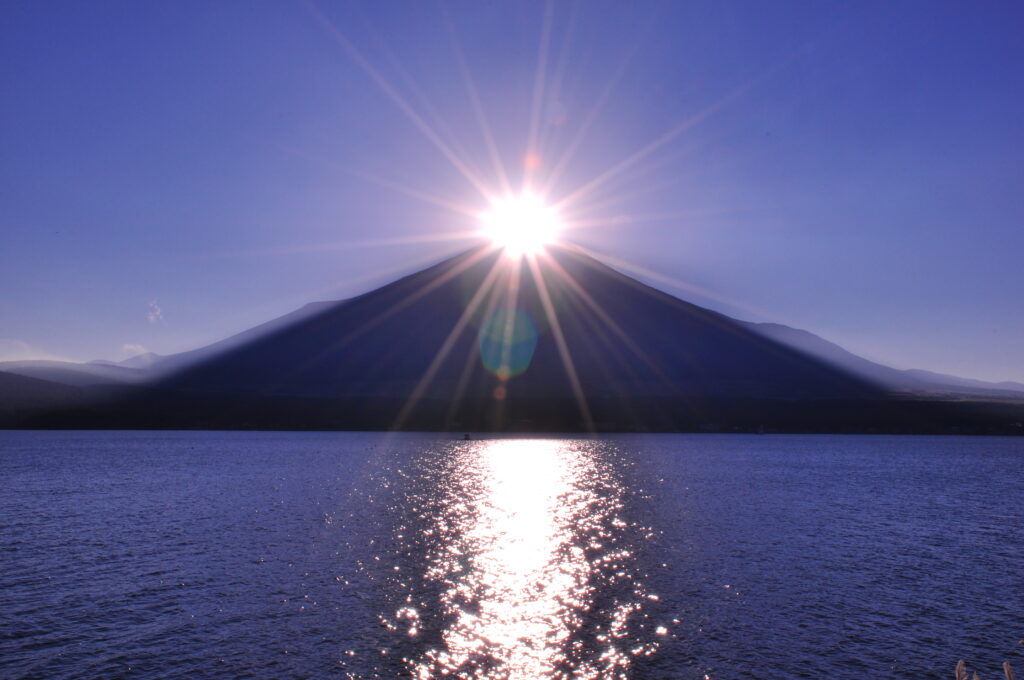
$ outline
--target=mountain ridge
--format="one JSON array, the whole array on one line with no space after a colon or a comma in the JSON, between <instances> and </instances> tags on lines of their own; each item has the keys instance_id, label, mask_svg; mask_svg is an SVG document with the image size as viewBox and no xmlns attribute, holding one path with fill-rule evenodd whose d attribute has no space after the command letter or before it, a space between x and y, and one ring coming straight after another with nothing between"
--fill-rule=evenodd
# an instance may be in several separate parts
<instances>
[{"instance_id":1,"label":"mountain ridge","mask_svg":"<svg viewBox=\"0 0 1024 680\"><path fill-rule=\"evenodd\" d=\"M350 298L310 302L290 312L196 349L164 355L146 352L119 362L96 360L83 363L46 360L27 360L0 362L0 371L67 385L79 386L142 383L160 378L302 320L323 310L373 292L372 290ZM1009 381L993 382L951 375L919 368L898 369L866 359L808 330L771 322L753 322L731 317L715 310L703 308L746 327L759 334L872 381L889 390L930 394L964 394L1006 398L1024 397L1024 383ZM636 281L641 286L674 299L680 299L647 283ZM425 269L400 277L396 282L415 276ZM621 275L626 275L603 262L603 266Z\"/></svg>"},{"instance_id":2,"label":"mountain ridge","mask_svg":"<svg viewBox=\"0 0 1024 680\"><path fill-rule=\"evenodd\" d=\"M535 262L509 259L501 253L481 246L349 299L314 303L203 348L156 359L147 370L91 363L79 385L108 386L129 377L117 403L99 404L92 421L79 414L77 422L177 427L243 427L416 428L669 430L779 428L796 431L925 431L935 427L957 428L962 416L991 430L990 407L949 408L956 401L1003 400L1012 405L1000 411L998 427L1017 427L1012 402L1024 399L1024 393L979 386L975 380L952 386L921 372L902 371L868 361L809 332L784 326L738 320L658 290L572 248L554 248ZM68 379L69 367L44 365L0 369ZM921 406L930 399L945 406Z\"/></svg>"}]
</instances>

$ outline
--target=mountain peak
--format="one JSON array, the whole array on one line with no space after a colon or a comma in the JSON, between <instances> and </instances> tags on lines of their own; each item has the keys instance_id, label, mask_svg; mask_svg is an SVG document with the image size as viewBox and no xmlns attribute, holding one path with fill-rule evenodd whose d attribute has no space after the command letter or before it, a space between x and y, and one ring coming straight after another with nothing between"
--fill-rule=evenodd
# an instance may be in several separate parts
<instances>
[{"instance_id":1,"label":"mountain peak","mask_svg":"<svg viewBox=\"0 0 1024 680\"><path fill-rule=\"evenodd\" d=\"M1024 418L1011 404L991 417L992 409L949 408L950 401L925 403L930 384L921 376L871 363L810 333L777 324L752 324L693 304L646 285L571 247L553 247L537 258L512 258L492 248L478 247L346 300L310 303L292 313L195 351L153 359L147 373L158 378L148 389L131 391L107 410L110 426L187 427L392 428L506 430L758 430L765 427L801 431L930 431L965 420L1001 431ZM131 371L127 367L92 366L91 371ZM893 400L893 389L913 396ZM945 384L937 391L955 395Z\"/></svg>"},{"instance_id":2,"label":"mountain peak","mask_svg":"<svg viewBox=\"0 0 1024 680\"><path fill-rule=\"evenodd\" d=\"M315 399L430 400L444 402L456 415L462 407L503 409L512 404L548 399L574 400L584 414L590 401L712 397L717 398L827 399L874 396L872 385L751 331L740 322L673 297L630 278L572 248L556 248L536 259L513 259L487 248L476 248L349 300L323 306L292 324L280 327L170 378L162 387L179 391Z\"/></svg>"}]
</instances>

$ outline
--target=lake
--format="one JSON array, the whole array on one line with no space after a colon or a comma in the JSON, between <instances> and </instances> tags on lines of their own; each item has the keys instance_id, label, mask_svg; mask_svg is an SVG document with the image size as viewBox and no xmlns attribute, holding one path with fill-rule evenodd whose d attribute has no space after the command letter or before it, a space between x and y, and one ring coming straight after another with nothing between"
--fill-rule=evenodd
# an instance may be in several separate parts
<instances>
[{"instance_id":1,"label":"lake","mask_svg":"<svg viewBox=\"0 0 1024 680\"><path fill-rule=\"evenodd\" d=\"M435 434L232 432L0 432L0 678L498 678L514 680L545 678L949 678L960 657L992 679L1005 659L1024 669L1024 439L959 437L650 435L464 441Z\"/></svg>"}]
</instances>

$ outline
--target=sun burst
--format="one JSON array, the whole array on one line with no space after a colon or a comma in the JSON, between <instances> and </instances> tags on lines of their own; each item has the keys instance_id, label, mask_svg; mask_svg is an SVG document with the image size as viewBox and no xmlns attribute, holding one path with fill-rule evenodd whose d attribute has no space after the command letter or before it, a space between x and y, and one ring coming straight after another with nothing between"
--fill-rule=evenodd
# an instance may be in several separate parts
<instances>
[{"instance_id":1,"label":"sun burst","mask_svg":"<svg viewBox=\"0 0 1024 680\"><path fill-rule=\"evenodd\" d=\"M548 204L538 195L528 192L493 200L490 209L481 216L482 227L481 234L513 257L535 255L543 251L545 246L554 242L562 228L563 224L556 208Z\"/></svg>"}]
</instances>

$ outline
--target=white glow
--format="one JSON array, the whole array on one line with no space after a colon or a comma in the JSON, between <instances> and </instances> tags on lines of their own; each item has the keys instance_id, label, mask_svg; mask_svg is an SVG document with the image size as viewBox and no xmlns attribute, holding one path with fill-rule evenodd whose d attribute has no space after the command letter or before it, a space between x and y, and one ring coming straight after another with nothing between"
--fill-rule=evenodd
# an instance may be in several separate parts
<instances>
[{"instance_id":1,"label":"white glow","mask_svg":"<svg viewBox=\"0 0 1024 680\"><path fill-rule=\"evenodd\" d=\"M433 515L431 536L445 536L428 558L425 578L440 589L439 605L445 622L436 641L416 659L407 661L411 677L420 680L444 678L470 680L624 680L635 658L653 653L658 639L640 640L635 623L648 617L640 611L651 597L632 570L633 555L622 515L624 489L595 455L592 447L566 441L509 439L457 445L449 454L440 514ZM417 611L408 605L395 613L395 620L409 621L408 635L421 632ZM594 598L608 582L621 591L612 602L600 604Z\"/></svg>"},{"instance_id":2,"label":"white glow","mask_svg":"<svg viewBox=\"0 0 1024 680\"><path fill-rule=\"evenodd\" d=\"M561 221L556 209L546 204L539 196L531 193L524 193L519 195L497 199L493 202L490 210L482 216L483 227L482 234L510 254L516 257L540 253L544 246L553 242L561 229Z\"/></svg>"}]
</instances>

